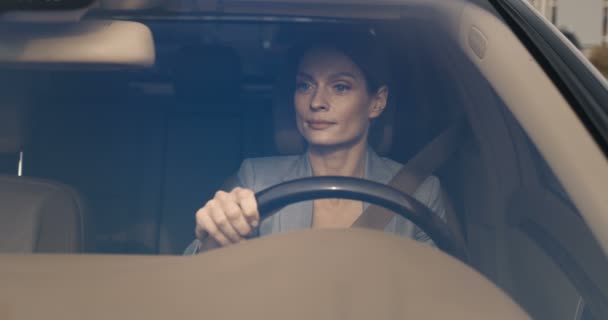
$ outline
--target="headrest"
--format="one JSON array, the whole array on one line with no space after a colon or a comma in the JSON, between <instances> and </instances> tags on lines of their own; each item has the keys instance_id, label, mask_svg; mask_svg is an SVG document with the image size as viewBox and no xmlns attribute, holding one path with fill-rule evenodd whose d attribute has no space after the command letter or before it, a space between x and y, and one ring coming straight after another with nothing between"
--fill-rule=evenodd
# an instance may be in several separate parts
<instances>
[{"instance_id":1,"label":"headrest","mask_svg":"<svg viewBox=\"0 0 608 320\"><path fill-rule=\"evenodd\" d=\"M178 97L185 100L196 100L203 99L207 101L220 101L224 102L238 99L239 95L242 77L242 67L239 55L235 50L229 47L222 46L202 45L191 45L182 48L178 54L178 65L175 66L174 79L175 90Z\"/></svg>"}]
</instances>

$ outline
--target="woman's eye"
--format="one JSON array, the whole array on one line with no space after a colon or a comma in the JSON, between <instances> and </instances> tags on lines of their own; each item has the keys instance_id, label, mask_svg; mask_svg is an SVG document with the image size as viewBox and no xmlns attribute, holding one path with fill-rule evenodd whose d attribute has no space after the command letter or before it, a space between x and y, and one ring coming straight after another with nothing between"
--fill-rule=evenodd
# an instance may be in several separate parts
<instances>
[{"instance_id":1,"label":"woman's eye","mask_svg":"<svg viewBox=\"0 0 608 320\"><path fill-rule=\"evenodd\" d=\"M296 83L296 90L301 92L305 92L309 90L311 86L308 83L304 82L298 82L300 83Z\"/></svg>"},{"instance_id":2,"label":"woman's eye","mask_svg":"<svg viewBox=\"0 0 608 320\"><path fill-rule=\"evenodd\" d=\"M334 86L334 87L336 91L342 93L347 91L351 89L351 87L347 85L342 84L338 84Z\"/></svg>"}]
</instances>

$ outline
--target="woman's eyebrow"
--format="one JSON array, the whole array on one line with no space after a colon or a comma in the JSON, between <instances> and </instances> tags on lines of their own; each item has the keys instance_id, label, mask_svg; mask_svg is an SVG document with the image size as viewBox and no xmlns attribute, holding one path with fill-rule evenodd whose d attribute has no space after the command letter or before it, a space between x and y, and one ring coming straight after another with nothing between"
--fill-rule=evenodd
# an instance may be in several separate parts
<instances>
[{"instance_id":1,"label":"woman's eyebrow","mask_svg":"<svg viewBox=\"0 0 608 320\"><path fill-rule=\"evenodd\" d=\"M340 72L333 74L329 77L331 78L334 79L332 78L348 77L353 79L353 80L358 78L353 74L349 72Z\"/></svg>"},{"instance_id":2,"label":"woman's eyebrow","mask_svg":"<svg viewBox=\"0 0 608 320\"><path fill-rule=\"evenodd\" d=\"M357 79L357 75L356 77L353 73L348 72L344 71L346 72L340 72L332 74L328 77L331 79L339 78L344 77L350 78L354 80L355 79ZM307 78L311 80L315 78L314 77L305 72L301 72L301 71L295 76L298 77Z\"/></svg>"},{"instance_id":3,"label":"woman's eyebrow","mask_svg":"<svg viewBox=\"0 0 608 320\"><path fill-rule=\"evenodd\" d=\"M304 72L298 72L296 76L298 77L309 78L307 79L312 79L314 78L310 75Z\"/></svg>"}]
</instances>

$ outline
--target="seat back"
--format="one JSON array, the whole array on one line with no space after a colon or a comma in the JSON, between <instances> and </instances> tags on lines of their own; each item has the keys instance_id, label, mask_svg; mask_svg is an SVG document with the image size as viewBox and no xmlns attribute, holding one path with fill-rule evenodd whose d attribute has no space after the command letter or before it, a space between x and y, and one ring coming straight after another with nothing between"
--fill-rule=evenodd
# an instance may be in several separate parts
<instances>
[{"instance_id":1,"label":"seat back","mask_svg":"<svg viewBox=\"0 0 608 320\"><path fill-rule=\"evenodd\" d=\"M0 179L0 252L21 253L70 253L83 252L85 248L84 233L84 207L83 202L77 192L68 186L58 183L39 179L2 175Z\"/></svg>"},{"instance_id":2,"label":"seat back","mask_svg":"<svg viewBox=\"0 0 608 320\"><path fill-rule=\"evenodd\" d=\"M77 192L64 184L44 180L18 176L17 164L12 162L11 167L16 170L5 170L6 174L0 175L0 252L22 253L41 252L55 252L60 253L82 252L85 248L84 228L85 224L84 202ZM18 159L15 155L23 151L26 130L24 108L16 104L4 103L0 108L0 153L6 159Z\"/></svg>"}]
</instances>

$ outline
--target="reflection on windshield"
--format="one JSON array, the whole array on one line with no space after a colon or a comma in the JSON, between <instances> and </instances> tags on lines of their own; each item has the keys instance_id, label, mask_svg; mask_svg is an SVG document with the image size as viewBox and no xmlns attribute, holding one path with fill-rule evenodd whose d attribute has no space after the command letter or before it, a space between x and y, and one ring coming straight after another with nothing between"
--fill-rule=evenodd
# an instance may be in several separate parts
<instances>
[{"instance_id":1,"label":"reflection on windshield","mask_svg":"<svg viewBox=\"0 0 608 320\"><path fill-rule=\"evenodd\" d=\"M39 205L22 205L10 219L17 227L8 230L27 241L12 242L10 252L71 252L160 255L195 254L259 237L305 229L367 227L446 249L437 238L463 249L462 259L504 288L533 315L548 315L556 303L545 293L563 289L569 303L558 306L578 311L582 319L589 319L587 287L580 284L587 271L578 265L600 250L564 189L494 88L459 44L434 15L405 15L386 21L282 17L271 19L254 16L205 16L157 13L136 17L153 32L157 64L150 68L108 68L3 66L0 70L1 91L0 127L7 132L7 144L0 143L0 169L17 191L25 185L24 197ZM319 197L282 207L271 217L262 219L255 193L287 181L316 176L356 177L391 186L415 199L420 207L408 203L414 222L368 204L360 194L342 199L315 194ZM369 187L365 195L385 204L400 196ZM85 19L112 18L112 11L92 14ZM29 228L28 218L45 227ZM474 41L488 41L482 35ZM566 232L577 236L559 237Z\"/></svg>"}]
</instances>

